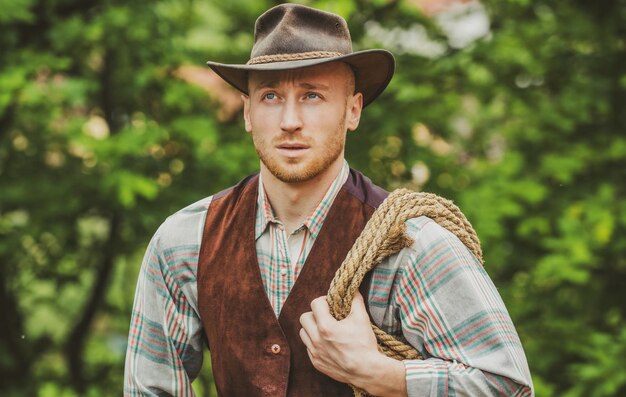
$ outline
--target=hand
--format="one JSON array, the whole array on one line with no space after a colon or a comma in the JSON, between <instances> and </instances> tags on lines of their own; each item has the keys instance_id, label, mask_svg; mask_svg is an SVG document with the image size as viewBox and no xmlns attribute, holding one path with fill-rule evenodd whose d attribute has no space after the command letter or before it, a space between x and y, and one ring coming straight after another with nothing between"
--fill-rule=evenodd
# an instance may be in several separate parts
<instances>
[{"instance_id":1,"label":"hand","mask_svg":"<svg viewBox=\"0 0 626 397\"><path fill-rule=\"evenodd\" d=\"M311 312L304 313L300 318L301 327L300 336L307 348L307 352L312 363L316 369L337 380L346 383L351 383L355 375L366 360L371 359L372 355L378 355L376 338L371 328L369 319L362 296L358 292L353 301L350 314L344 320L338 321L332 317L325 296L319 297L311 302Z\"/></svg>"},{"instance_id":2,"label":"hand","mask_svg":"<svg viewBox=\"0 0 626 397\"><path fill-rule=\"evenodd\" d=\"M324 296L317 298L311 302L311 312L304 313L300 318L301 325L300 336L307 349L308 355L314 367L321 372L338 381L351 384L364 389L372 394L381 396L386 395L406 395L405 371L403 363L390 358L379 352L376 339L372 329L363 298L359 292L352 301L351 311L345 319L338 321L331 316L329 307Z\"/></svg>"}]
</instances>

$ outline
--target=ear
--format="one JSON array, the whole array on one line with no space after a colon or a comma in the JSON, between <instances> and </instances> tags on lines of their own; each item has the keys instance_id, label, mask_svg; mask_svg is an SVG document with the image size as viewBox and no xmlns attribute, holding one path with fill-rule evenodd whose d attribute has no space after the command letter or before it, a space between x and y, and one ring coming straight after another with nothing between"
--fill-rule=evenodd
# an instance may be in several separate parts
<instances>
[{"instance_id":1,"label":"ear","mask_svg":"<svg viewBox=\"0 0 626 397\"><path fill-rule=\"evenodd\" d=\"M245 125L245 130L249 133L251 133L252 129L250 119L250 99L248 95L242 94L241 96L243 103L244 106L243 113Z\"/></svg>"},{"instance_id":2,"label":"ear","mask_svg":"<svg viewBox=\"0 0 626 397\"><path fill-rule=\"evenodd\" d=\"M355 131L359 124L362 110L363 106L363 97L362 93L358 92L353 95L348 99L347 118L347 129L350 131Z\"/></svg>"}]
</instances>

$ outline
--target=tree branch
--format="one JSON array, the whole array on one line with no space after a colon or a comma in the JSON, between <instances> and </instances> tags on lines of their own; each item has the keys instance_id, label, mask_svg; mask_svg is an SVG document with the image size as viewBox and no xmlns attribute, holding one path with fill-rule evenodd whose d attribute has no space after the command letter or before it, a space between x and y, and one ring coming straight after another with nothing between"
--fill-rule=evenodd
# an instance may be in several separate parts
<instances>
[{"instance_id":1,"label":"tree branch","mask_svg":"<svg viewBox=\"0 0 626 397\"><path fill-rule=\"evenodd\" d=\"M0 341L3 346L1 351L9 354L12 365L9 369L0 368L0 379L4 379L1 383L5 383L4 380L11 380L11 383L21 384L25 383L23 378L29 373L28 369L31 363L29 362L27 353L23 347L23 343L21 336L23 333L23 323L22 318L18 309L16 299L9 289L7 288L8 284L5 272L0 270L0 316L3 320L3 324L0 328Z\"/></svg>"},{"instance_id":2,"label":"tree branch","mask_svg":"<svg viewBox=\"0 0 626 397\"><path fill-rule=\"evenodd\" d=\"M65 350L72 386L81 396L85 393L88 382L83 371L84 367L83 362L84 346L89 333L91 324L104 298L115 264L115 253L119 247L119 231L121 220L120 214L113 208L109 217L109 233L102 250L103 254L96 270L96 277L92 292L79 320L69 334L66 343ZM100 90L101 107L112 135L116 133L121 129L121 124L114 119L114 89L113 84L114 54L109 48L104 55L104 66L100 75Z\"/></svg>"},{"instance_id":3,"label":"tree branch","mask_svg":"<svg viewBox=\"0 0 626 397\"><path fill-rule=\"evenodd\" d=\"M79 320L69 334L66 342L65 349L66 356L68 363L71 382L75 390L82 396L86 391L87 380L83 371L84 367L83 356L85 343L88 337L91 324L95 316L103 301L114 268L115 256L118 239L120 223L118 214L113 214L110 218L110 228L107 240L102 249L103 255L100 262L97 267L95 281L92 292Z\"/></svg>"}]
</instances>

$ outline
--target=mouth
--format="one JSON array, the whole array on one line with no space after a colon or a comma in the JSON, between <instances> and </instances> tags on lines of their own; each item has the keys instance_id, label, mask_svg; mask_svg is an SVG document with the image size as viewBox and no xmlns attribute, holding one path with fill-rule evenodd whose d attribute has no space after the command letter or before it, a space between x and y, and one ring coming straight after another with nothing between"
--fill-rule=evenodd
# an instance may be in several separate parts
<instances>
[{"instance_id":1,"label":"mouth","mask_svg":"<svg viewBox=\"0 0 626 397\"><path fill-rule=\"evenodd\" d=\"M301 143L294 143L291 142L287 143L282 143L276 146L279 152L289 157L293 157L302 154L308 150L309 146L305 144Z\"/></svg>"},{"instance_id":2,"label":"mouth","mask_svg":"<svg viewBox=\"0 0 626 397\"><path fill-rule=\"evenodd\" d=\"M305 144L299 143L283 143L276 146L280 149L295 150L299 150L308 149L309 146Z\"/></svg>"}]
</instances>

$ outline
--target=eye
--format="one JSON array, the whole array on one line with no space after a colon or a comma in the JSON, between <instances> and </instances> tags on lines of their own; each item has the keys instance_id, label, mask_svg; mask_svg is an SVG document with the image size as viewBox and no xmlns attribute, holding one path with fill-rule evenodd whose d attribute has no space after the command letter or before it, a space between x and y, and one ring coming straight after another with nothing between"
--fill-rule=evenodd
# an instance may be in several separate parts
<instances>
[{"instance_id":1,"label":"eye","mask_svg":"<svg viewBox=\"0 0 626 397\"><path fill-rule=\"evenodd\" d=\"M269 92L263 95L263 99L270 100L274 100L276 98L276 94L272 92Z\"/></svg>"},{"instance_id":2,"label":"eye","mask_svg":"<svg viewBox=\"0 0 626 397\"><path fill-rule=\"evenodd\" d=\"M312 92L310 92L306 94L306 98L311 100L320 98L320 95L318 93Z\"/></svg>"}]
</instances>

